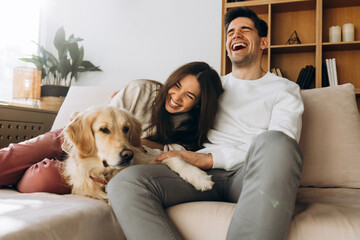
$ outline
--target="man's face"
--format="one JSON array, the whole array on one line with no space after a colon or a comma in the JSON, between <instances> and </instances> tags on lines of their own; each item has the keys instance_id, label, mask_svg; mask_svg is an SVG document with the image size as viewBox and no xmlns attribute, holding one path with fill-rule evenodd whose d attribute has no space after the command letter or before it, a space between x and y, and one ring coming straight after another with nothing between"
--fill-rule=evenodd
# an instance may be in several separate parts
<instances>
[{"instance_id":1,"label":"man's face","mask_svg":"<svg viewBox=\"0 0 360 240\"><path fill-rule=\"evenodd\" d=\"M247 67L256 62L261 60L263 50L267 47L267 37L259 37L257 29L256 29L252 20L248 18L244 17L238 17L230 23L227 31L226 48L228 56L232 62L235 66L240 68Z\"/></svg>"}]
</instances>

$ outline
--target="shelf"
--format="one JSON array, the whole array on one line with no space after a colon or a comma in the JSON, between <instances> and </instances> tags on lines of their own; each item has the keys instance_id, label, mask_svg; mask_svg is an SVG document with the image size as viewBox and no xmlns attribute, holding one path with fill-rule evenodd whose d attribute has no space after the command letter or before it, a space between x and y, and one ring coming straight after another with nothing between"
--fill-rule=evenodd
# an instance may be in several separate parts
<instances>
[{"instance_id":1,"label":"shelf","mask_svg":"<svg viewBox=\"0 0 360 240\"><path fill-rule=\"evenodd\" d=\"M352 50L359 50L360 48L360 41L354 41L350 42L342 42L334 43L326 42L322 44L323 46L323 51L340 51L347 50L345 51Z\"/></svg>"},{"instance_id":2,"label":"shelf","mask_svg":"<svg viewBox=\"0 0 360 240\"><path fill-rule=\"evenodd\" d=\"M252 0L228 3L223 0L223 13L232 8L240 6L246 6L256 12L260 18L267 22L269 27L269 46L266 53L263 58L262 64L263 70L269 70L272 68L280 68L284 76L292 81L296 81L301 69L307 65L312 65L317 69L316 74L315 87L318 88L322 87L322 63L329 58L336 58L338 80L339 84L351 83L355 86L359 108L360 106L360 66L360 47L360 0ZM329 28L332 26L341 26L347 23L353 23L355 27L355 41L349 42L341 42L335 43L329 42ZM231 62L226 56L225 47L223 44L222 63L222 75L231 72ZM286 45L288 40L295 30L302 44Z\"/></svg>"},{"instance_id":3,"label":"shelf","mask_svg":"<svg viewBox=\"0 0 360 240\"><path fill-rule=\"evenodd\" d=\"M296 2L290 1L292 2L287 2L275 3L271 2L271 25L270 27L271 45L284 45L292 35L295 30L302 44L310 44L316 42L316 1L300 1Z\"/></svg>"},{"instance_id":4,"label":"shelf","mask_svg":"<svg viewBox=\"0 0 360 240\"><path fill-rule=\"evenodd\" d=\"M301 1L272 1L271 4L272 9L272 13L289 12L306 11L311 10L315 11L316 9L316 0L303 0Z\"/></svg>"},{"instance_id":5,"label":"shelf","mask_svg":"<svg viewBox=\"0 0 360 240\"><path fill-rule=\"evenodd\" d=\"M315 43L313 44L303 44L285 45L276 45L270 46L271 52L275 54L282 53L292 53L311 52L315 52L316 45Z\"/></svg>"},{"instance_id":6,"label":"shelf","mask_svg":"<svg viewBox=\"0 0 360 240\"><path fill-rule=\"evenodd\" d=\"M358 6L360 5L360 1L358 0L323 0L323 7L324 9L331 8L338 8L347 7Z\"/></svg>"},{"instance_id":7,"label":"shelf","mask_svg":"<svg viewBox=\"0 0 360 240\"><path fill-rule=\"evenodd\" d=\"M245 1L241 2L226 3L224 8L228 9L232 8L237 7L240 5L243 6L247 6L254 11L259 15L268 13L268 2L266 1Z\"/></svg>"}]
</instances>

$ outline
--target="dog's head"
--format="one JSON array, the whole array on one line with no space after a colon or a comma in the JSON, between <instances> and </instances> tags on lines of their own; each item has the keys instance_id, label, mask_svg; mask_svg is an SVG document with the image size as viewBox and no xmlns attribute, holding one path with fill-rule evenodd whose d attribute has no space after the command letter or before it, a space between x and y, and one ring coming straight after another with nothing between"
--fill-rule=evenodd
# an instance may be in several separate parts
<instances>
[{"instance_id":1,"label":"dog's head","mask_svg":"<svg viewBox=\"0 0 360 240\"><path fill-rule=\"evenodd\" d=\"M140 122L128 112L108 105L91 107L82 113L74 114L69 124L65 127L64 132L65 140L63 146L63 148L66 152L78 154L81 158L96 157L105 168L109 166L116 168L120 168L124 166L130 165L133 157L133 149L140 146L140 138L142 130Z\"/></svg>"}]
</instances>

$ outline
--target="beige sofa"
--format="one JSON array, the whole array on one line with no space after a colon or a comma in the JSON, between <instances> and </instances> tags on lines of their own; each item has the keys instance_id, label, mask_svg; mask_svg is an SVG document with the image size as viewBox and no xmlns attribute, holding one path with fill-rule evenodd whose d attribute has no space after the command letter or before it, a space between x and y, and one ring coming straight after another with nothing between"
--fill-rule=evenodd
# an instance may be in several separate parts
<instances>
[{"instance_id":1,"label":"beige sofa","mask_svg":"<svg viewBox=\"0 0 360 240\"><path fill-rule=\"evenodd\" d=\"M355 102L354 87L349 84L340 86L302 91L305 106L302 135L300 143L304 154L304 165L302 173L301 184L298 194L296 207L288 234L287 240L303 240L316 239L337 240L342 239L351 240L360 239L360 116ZM0 239L38 239L124 239L123 233L112 212L110 206L101 201L79 196L42 193L22 194L10 189L0 189ZM224 239L236 204L220 202L193 202L176 205L166 210L168 214L183 235L185 239L216 240ZM64 126L73 111L80 111L93 104L106 103L113 89L109 89L93 87L72 87L53 125L53 130Z\"/></svg>"}]
</instances>

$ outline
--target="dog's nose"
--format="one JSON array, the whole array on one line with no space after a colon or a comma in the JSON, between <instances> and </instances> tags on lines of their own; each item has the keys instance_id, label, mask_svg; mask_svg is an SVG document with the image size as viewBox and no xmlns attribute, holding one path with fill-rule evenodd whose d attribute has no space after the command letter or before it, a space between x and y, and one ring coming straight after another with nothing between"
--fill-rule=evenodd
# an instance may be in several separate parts
<instances>
[{"instance_id":1,"label":"dog's nose","mask_svg":"<svg viewBox=\"0 0 360 240\"><path fill-rule=\"evenodd\" d=\"M120 157L121 161L120 165L125 165L129 164L132 159L134 155L134 152L132 150L128 149L123 149L120 153Z\"/></svg>"}]
</instances>

